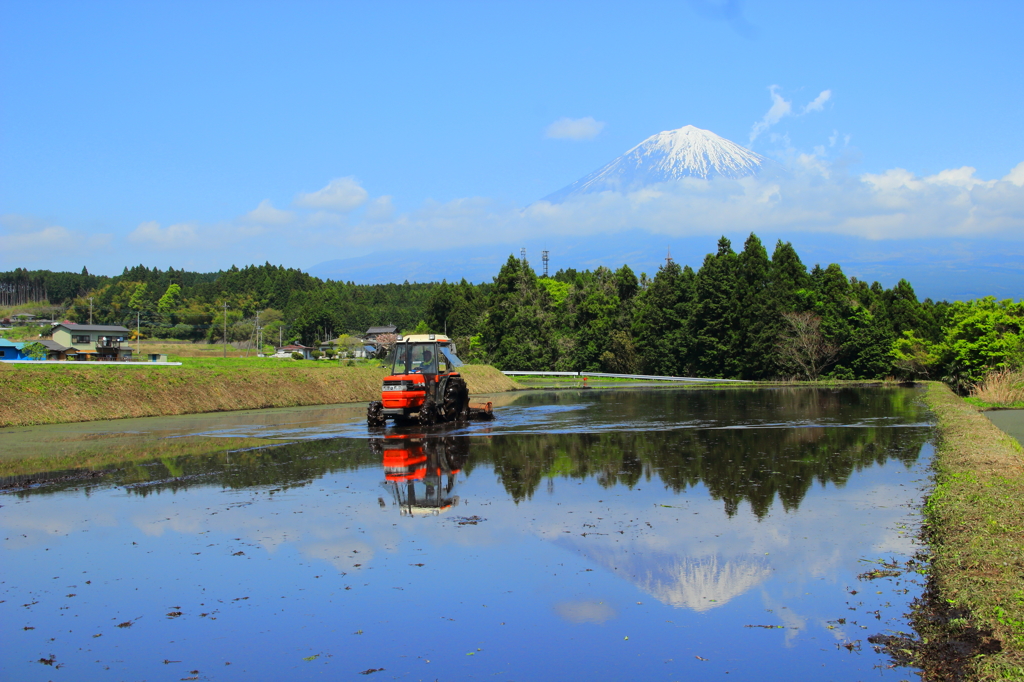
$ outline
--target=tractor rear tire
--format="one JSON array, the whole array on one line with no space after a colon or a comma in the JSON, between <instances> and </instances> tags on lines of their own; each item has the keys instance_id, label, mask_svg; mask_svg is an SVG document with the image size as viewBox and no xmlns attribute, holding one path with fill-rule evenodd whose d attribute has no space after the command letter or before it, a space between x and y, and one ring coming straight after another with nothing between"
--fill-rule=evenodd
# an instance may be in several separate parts
<instances>
[{"instance_id":1,"label":"tractor rear tire","mask_svg":"<svg viewBox=\"0 0 1024 682\"><path fill-rule=\"evenodd\" d=\"M469 400L468 391L464 381L457 377L449 378L445 388L440 411L440 416L445 421L466 421L468 414L468 404Z\"/></svg>"}]
</instances>

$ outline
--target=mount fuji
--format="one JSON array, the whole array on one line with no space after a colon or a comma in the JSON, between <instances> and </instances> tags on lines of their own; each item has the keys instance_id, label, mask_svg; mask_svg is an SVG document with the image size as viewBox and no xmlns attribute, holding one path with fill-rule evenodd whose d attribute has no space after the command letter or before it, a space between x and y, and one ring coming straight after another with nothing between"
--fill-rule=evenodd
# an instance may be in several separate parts
<instances>
[{"instance_id":1,"label":"mount fuji","mask_svg":"<svg viewBox=\"0 0 1024 682\"><path fill-rule=\"evenodd\" d=\"M666 131L653 135L603 167L543 199L555 204L577 196L605 191L628 191L647 185L686 178L714 179L719 177L733 179L756 175L773 163L768 159L709 131L688 125L676 130Z\"/></svg>"}]
</instances>

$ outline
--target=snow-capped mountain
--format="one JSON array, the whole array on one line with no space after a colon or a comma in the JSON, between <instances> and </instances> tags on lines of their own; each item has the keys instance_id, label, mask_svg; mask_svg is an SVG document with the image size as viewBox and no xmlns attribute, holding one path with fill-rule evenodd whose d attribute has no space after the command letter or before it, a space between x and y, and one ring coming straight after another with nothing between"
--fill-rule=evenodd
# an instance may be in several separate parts
<instances>
[{"instance_id":1,"label":"snow-capped mountain","mask_svg":"<svg viewBox=\"0 0 1024 682\"><path fill-rule=\"evenodd\" d=\"M688 125L676 130L666 131L653 135L603 167L545 198L549 202L556 203L583 194L606 191L629 191L646 185L685 178L711 179L717 177L733 179L758 174L769 160L710 131Z\"/></svg>"}]
</instances>

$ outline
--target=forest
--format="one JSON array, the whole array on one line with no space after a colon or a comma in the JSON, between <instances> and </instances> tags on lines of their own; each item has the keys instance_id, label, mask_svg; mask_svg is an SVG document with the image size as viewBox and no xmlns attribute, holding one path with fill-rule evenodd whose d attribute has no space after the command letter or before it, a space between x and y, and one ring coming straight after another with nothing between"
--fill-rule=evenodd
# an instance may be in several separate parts
<instances>
[{"instance_id":1,"label":"forest","mask_svg":"<svg viewBox=\"0 0 1024 682\"><path fill-rule=\"evenodd\" d=\"M55 316L73 321L140 326L144 336L213 342L221 341L242 342L253 338L257 320L267 342L296 341L312 346L346 333L359 334L371 326L393 324L403 331L438 331L453 336L465 360L490 363L502 369L584 371L753 379L837 379L940 378L964 393L994 370L1019 369L1024 363L1024 302L987 298L956 302L918 300L910 283L902 279L890 289L846 276L838 264L807 268L789 242L778 241L771 253L753 233L739 251L723 236L697 270L670 260L652 276L629 269L561 270L550 277L539 277L527 261L511 256L490 283L453 282L362 285L318 279L298 270L266 264L211 273L135 266L114 277L22 270L0 273L0 306L50 306Z\"/></svg>"}]
</instances>

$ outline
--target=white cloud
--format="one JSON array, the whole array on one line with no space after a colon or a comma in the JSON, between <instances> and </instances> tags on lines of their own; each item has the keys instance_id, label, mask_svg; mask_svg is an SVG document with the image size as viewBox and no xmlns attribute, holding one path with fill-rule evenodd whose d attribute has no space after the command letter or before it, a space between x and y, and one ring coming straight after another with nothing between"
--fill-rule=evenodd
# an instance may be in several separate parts
<instances>
[{"instance_id":1,"label":"white cloud","mask_svg":"<svg viewBox=\"0 0 1024 682\"><path fill-rule=\"evenodd\" d=\"M814 111L822 111L824 108L824 104L830 99L832 94L831 90L827 89L819 94L817 98L805 106L803 109L804 114Z\"/></svg>"},{"instance_id":2,"label":"white cloud","mask_svg":"<svg viewBox=\"0 0 1024 682\"><path fill-rule=\"evenodd\" d=\"M598 121L590 116L578 119L562 118L550 124L546 130L546 137L555 139L586 140L592 139L598 135L606 124Z\"/></svg>"},{"instance_id":3,"label":"white cloud","mask_svg":"<svg viewBox=\"0 0 1024 682\"><path fill-rule=\"evenodd\" d=\"M248 222L275 225L282 225L290 223L294 220L294 214L290 212L274 208L270 200L264 199L256 208L245 215L243 219Z\"/></svg>"},{"instance_id":4,"label":"white cloud","mask_svg":"<svg viewBox=\"0 0 1024 682\"><path fill-rule=\"evenodd\" d=\"M792 103L784 99L779 93L779 87L776 85L770 85L769 90L772 101L772 105L761 121L757 122L753 127L750 134L750 141L751 143L761 134L784 117L788 115L792 112Z\"/></svg>"},{"instance_id":5,"label":"white cloud","mask_svg":"<svg viewBox=\"0 0 1024 682\"><path fill-rule=\"evenodd\" d=\"M688 180L651 186L632 193L608 192L586 195L560 205L541 201L526 207L502 205L484 198L466 198L444 203L428 202L416 210L386 218L365 219L334 232L329 238L340 244L372 244L395 236L428 231L444 236L447 240L467 245L512 242L533 238L568 236L584 239L639 229L655 234L680 237L742 231L840 234L880 240L911 238L946 238L966 235L1017 238L1024 234L1024 182L1014 183L1024 172L1024 163L1000 181L978 179L973 168L950 169L924 178L899 167L882 173L850 177L840 165L834 165L814 154L795 155L789 175L737 180Z\"/></svg>"},{"instance_id":6,"label":"white cloud","mask_svg":"<svg viewBox=\"0 0 1024 682\"><path fill-rule=\"evenodd\" d=\"M1002 179L1019 187L1024 186L1024 162L1022 162L1016 166Z\"/></svg>"},{"instance_id":7,"label":"white cloud","mask_svg":"<svg viewBox=\"0 0 1024 682\"><path fill-rule=\"evenodd\" d=\"M769 90L772 101L772 105L761 120L755 123L751 130L749 143L753 143L755 139L786 116L794 115L792 102L787 100L779 93L779 85L770 85ZM800 112L800 116L813 112L822 111L826 102L831 98L832 92L829 88L819 94L814 100L803 107ZM830 146L834 145L839 133L834 132L830 139Z\"/></svg>"},{"instance_id":8,"label":"white cloud","mask_svg":"<svg viewBox=\"0 0 1024 682\"><path fill-rule=\"evenodd\" d=\"M130 243L145 246L151 246L163 249L188 248L197 245L199 241L197 231L198 225L194 223L181 223L171 225L163 229L157 221L148 221L141 224L127 236Z\"/></svg>"},{"instance_id":9,"label":"white cloud","mask_svg":"<svg viewBox=\"0 0 1024 682\"><path fill-rule=\"evenodd\" d=\"M35 217L17 214L6 214L0 217L0 262L17 267L43 262L51 268L52 258L55 254L80 256L87 258L96 251L105 247L111 242L112 235L108 233L90 232L69 229L63 226L50 224Z\"/></svg>"},{"instance_id":10,"label":"white cloud","mask_svg":"<svg viewBox=\"0 0 1024 682\"><path fill-rule=\"evenodd\" d=\"M366 209L365 216L366 220L371 221L385 221L394 218L395 210L392 201L392 197L388 196L381 196L369 202Z\"/></svg>"},{"instance_id":11,"label":"white cloud","mask_svg":"<svg viewBox=\"0 0 1024 682\"><path fill-rule=\"evenodd\" d=\"M368 193L353 176L332 179L326 187L314 192L298 194L293 204L301 207L333 210L343 212L347 212L357 208L367 201Z\"/></svg>"}]
</instances>

